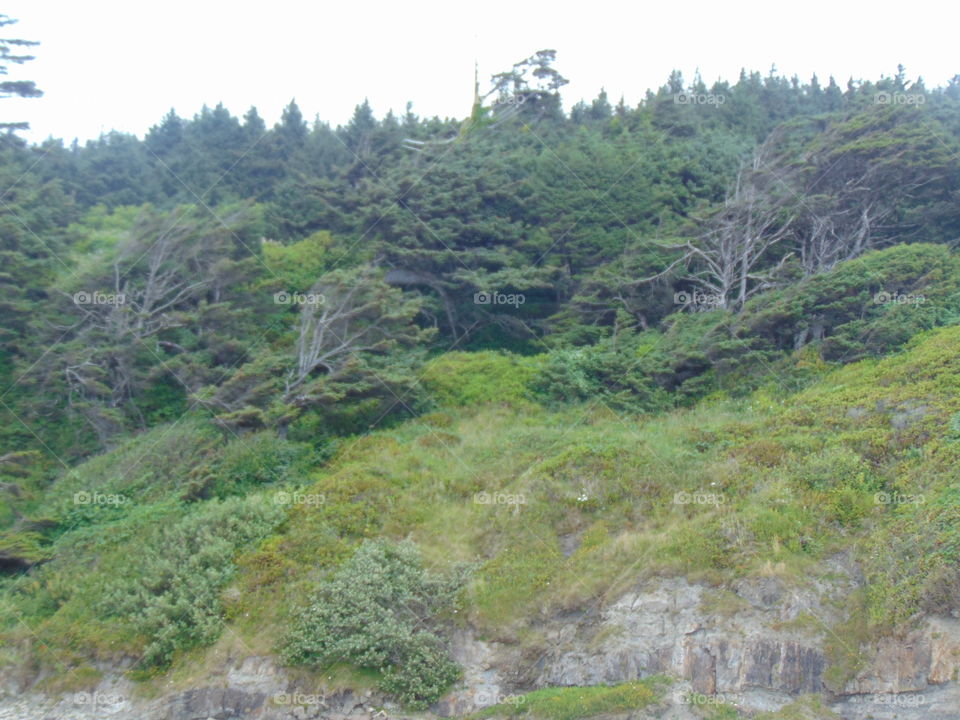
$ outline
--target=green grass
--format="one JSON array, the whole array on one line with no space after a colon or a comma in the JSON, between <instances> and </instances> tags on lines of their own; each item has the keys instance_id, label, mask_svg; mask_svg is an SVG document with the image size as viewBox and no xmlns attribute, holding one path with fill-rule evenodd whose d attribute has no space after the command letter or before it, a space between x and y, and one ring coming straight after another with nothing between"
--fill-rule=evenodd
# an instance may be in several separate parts
<instances>
[{"instance_id":1,"label":"green grass","mask_svg":"<svg viewBox=\"0 0 960 720\"><path fill-rule=\"evenodd\" d=\"M618 685L604 686L548 688L511 698L506 702L486 708L470 717L477 718L502 717L526 717L547 720L578 720L604 714L625 713L647 708L659 701L668 682L660 677L654 677Z\"/></svg>"},{"instance_id":2,"label":"green grass","mask_svg":"<svg viewBox=\"0 0 960 720\"><path fill-rule=\"evenodd\" d=\"M196 423L151 432L110 453L88 461L28 502L30 513L53 517L54 528L27 537L29 552L47 560L26 576L7 578L0 594L0 630L6 643L30 649L34 635L43 638L47 660L142 652L150 639L98 619L99 587L125 558L136 557L157 528L205 511L214 496L264 497L283 487L323 498L321 503L292 505L264 542L249 541L216 561L237 569L223 574L222 614L231 630L256 652L272 653L292 614L365 537L410 538L420 547L428 567L440 570L455 562L471 562L475 569L458 617L488 638L542 642L531 629L542 617L617 596L644 578L673 573L706 580L717 590L706 602L719 613L736 612L728 592L734 580L754 574L774 574L787 584L804 585L826 557L839 550L852 549L863 564L870 586L857 603L867 629L841 625L833 631L842 641L830 676L840 682L854 669L860 637L906 624L918 608L940 609L955 596L958 579L950 571L960 560L960 498L956 497L960 450L951 421L960 409L960 327L925 333L901 353L836 369L798 393L778 395L769 388L741 400L717 398L695 407L656 415L620 415L590 404L549 409L519 399L514 387L495 397L453 393L476 368L472 358L453 357L443 369L446 408L346 442L323 464L291 444L259 434L229 440ZM80 490L125 493L135 501L121 507L74 507L71 494ZM924 503L877 503L878 492L886 497L923 495ZM513 361L496 355L477 360L483 368Z\"/></svg>"},{"instance_id":3,"label":"green grass","mask_svg":"<svg viewBox=\"0 0 960 720\"><path fill-rule=\"evenodd\" d=\"M840 716L825 707L821 698L809 695L800 698L777 711L764 713L753 716L752 720L842 720Z\"/></svg>"}]
</instances>

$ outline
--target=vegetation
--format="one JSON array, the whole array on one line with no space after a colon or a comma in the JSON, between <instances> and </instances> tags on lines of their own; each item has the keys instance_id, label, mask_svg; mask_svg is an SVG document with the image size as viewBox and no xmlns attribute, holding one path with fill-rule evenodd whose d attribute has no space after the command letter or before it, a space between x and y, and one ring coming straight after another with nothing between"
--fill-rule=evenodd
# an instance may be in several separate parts
<instances>
[{"instance_id":1,"label":"vegetation","mask_svg":"<svg viewBox=\"0 0 960 720\"><path fill-rule=\"evenodd\" d=\"M645 709L658 701L666 683L660 678L650 678L639 681L612 686L549 688L509 698L509 702L491 706L475 714L475 718L496 717L520 717L541 718L545 720L573 720L607 714L626 713Z\"/></svg>"},{"instance_id":2,"label":"vegetation","mask_svg":"<svg viewBox=\"0 0 960 720\"><path fill-rule=\"evenodd\" d=\"M436 578L424 570L416 547L410 544L393 545L383 541L366 541L318 592L311 605L302 610L287 642L286 656L289 661L327 666L344 661L360 667L376 669L383 674L382 687L411 707L424 708L452 684L459 674L457 666L445 653L443 640L434 626L443 613L455 612L455 597L463 580L458 577L447 579Z\"/></svg>"},{"instance_id":3,"label":"vegetation","mask_svg":"<svg viewBox=\"0 0 960 720\"><path fill-rule=\"evenodd\" d=\"M171 112L142 139L114 132L81 147L0 136L0 178L8 189L0 216L0 628L8 663L88 680L99 662L132 655L137 678L176 672L229 636L295 666L375 685L412 709L427 708L460 677L448 647L454 629L466 626L535 658L545 650L542 621L611 598L644 578L678 573L712 585L706 605L729 615L740 610L733 583L760 573L803 586L842 550L866 577L844 621L829 629L827 683L838 689L860 669L866 640L909 629L925 613L957 613L960 559L960 256L960 78L932 91L897 76L840 87L744 72L736 83L685 83L678 73L637 107L612 106L605 95L562 112L556 53L543 50L495 77L464 122L406 116L377 119L366 102L342 128L306 122L293 102L269 131L254 108L239 120L220 105L186 121ZM545 688L480 713L565 720L653 707L662 698L660 678L611 687ZM830 718L817 698L802 698L769 718ZM911 105L876 102L883 93L923 97ZM677 99L708 94L726 100L709 108Z\"/></svg>"}]
</instances>

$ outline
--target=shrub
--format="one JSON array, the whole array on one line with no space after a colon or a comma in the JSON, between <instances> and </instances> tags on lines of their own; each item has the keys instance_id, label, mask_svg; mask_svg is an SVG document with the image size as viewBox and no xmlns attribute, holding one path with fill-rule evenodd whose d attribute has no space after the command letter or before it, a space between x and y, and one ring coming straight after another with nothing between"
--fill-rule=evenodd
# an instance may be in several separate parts
<instances>
[{"instance_id":1,"label":"shrub","mask_svg":"<svg viewBox=\"0 0 960 720\"><path fill-rule=\"evenodd\" d=\"M548 354L543 368L534 382L534 390L549 403L600 401L614 410L629 412L647 412L668 408L671 403L668 392L656 384L645 365L646 349L637 343L636 338L626 334L616 344L610 339L606 339L593 346L555 350Z\"/></svg>"},{"instance_id":2,"label":"shrub","mask_svg":"<svg viewBox=\"0 0 960 720\"><path fill-rule=\"evenodd\" d=\"M106 518L115 518L125 514L136 505L157 501L166 497L175 489L183 490L191 485L197 469L204 467L221 443L221 437L210 424L192 415L177 423L159 426L128 440L112 451L95 456L60 476L47 493L44 510L56 515L67 527L99 522ZM116 505L78 504L74 498L77 492L122 495L127 502Z\"/></svg>"},{"instance_id":3,"label":"shrub","mask_svg":"<svg viewBox=\"0 0 960 720\"><path fill-rule=\"evenodd\" d=\"M465 579L464 571L459 570L448 577L437 576L424 570L419 550L410 542L368 541L361 545L353 557L322 585L311 604L300 612L283 650L285 661L316 666L345 661L363 668L372 668L382 673L381 687L412 708L423 709L440 696L459 676L459 668L448 658L440 628L440 615L453 608L456 596Z\"/></svg>"},{"instance_id":4,"label":"shrub","mask_svg":"<svg viewBox=\"0 0 960 720\"><path fill-rule=\"evenodd\" d=\"M816 490L825 490L843 487L867 490L880 488L879 481L874 475L868 463L857 453L843 447L829 447L822 452L803 458L794 463L792 475L801 487Z\"/></svg>"},{"instance_id":5,"label":"shrub","mask_svg":"<svg viewBox=\"0 0 960 720\"><path fill-rule=\"evenodd\" d=\"M437 404L449 407L468 406L490 403L516 403L525 400L530 395L529 386L536 372L537 360L513 355L505 352L481 351L477 352L449 352L428 362L425 369L423 382Z\"/></svg>"},{"instance_id":6,"label":"shrub","mask_svg":"<svg viewBox=\"0 0 960 720\"><path fill-rule=\"evenodd\" d=\"M246 492L263 485L290 480L305 472L310 460L309 448L302 444L290 442L280 437L272 430L266 430L233 440L226 445L208 469L204 469L202 480L204 494L223 498L230 495Z\"/></svg>"},{"instance_id":7,"label":"shrub","mask_svg":"<svg viewBox=\"0 0 960 720\"><path fill-rule=\"evenodd\" d=\"M104 615L115 617L137 633L146 637L142 666L146 668L169 666L175 651L212 642L219 635L223 622L220 592L235 572L234 557L240 548L263 538L279 523L284 514L281 508L256 498L246 500L230 499L223 502L211 501L175 524L157 527L139 544L138 553L118 563L121 571L113 574L105 572L106 582L99 608Z\"/></svg>"}]
</instances>

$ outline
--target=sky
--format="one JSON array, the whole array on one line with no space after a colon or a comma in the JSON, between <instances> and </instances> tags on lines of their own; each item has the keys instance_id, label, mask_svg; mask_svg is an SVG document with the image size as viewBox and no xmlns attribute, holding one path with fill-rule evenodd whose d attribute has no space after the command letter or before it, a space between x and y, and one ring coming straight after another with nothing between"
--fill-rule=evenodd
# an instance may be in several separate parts
<instances>
[{"instance_id":1,"label":"sky","mask_svg":"<svg viewBox=\"0 0 960 720\"><path fill-rule=\"evenodd\" d=\"M35 142L48 137L85 141L113 129L142 135L173 107L184 118L220 101L237 116L253 105L270 125L278 120L283 106L295 98L304 115L337 125L347 121L357 104L368 98L377 117L391 109L402 114L409 99L417 115L462 118L470 113L475 61L479 65L481 81L544 48L557 50L556 68L572 82L561 91L567 108L580 99L592 100L603 87L614 103L622 96L633 106L677 68L689 80L697 69L708 84L719 78L735 81L742 68L809 78L815 72L824 83L831 73L842 86L849 77L873 79L893 75L902 63L910 80L921 76L928 87L944 84L960 70L955 51L959 6L925 0L897 3L808 0L802 3L750 2L575 2L431 2L422 0L353 2L177 0L147 3L131 0L6 0L0 11L20 21L5 28L6 36L40 41L34 61L12 69L10 79L34 80L45 93L43 99L4 99L0 119L31 122L31 130L21 135Z\"/></svg>"}]
</instances>

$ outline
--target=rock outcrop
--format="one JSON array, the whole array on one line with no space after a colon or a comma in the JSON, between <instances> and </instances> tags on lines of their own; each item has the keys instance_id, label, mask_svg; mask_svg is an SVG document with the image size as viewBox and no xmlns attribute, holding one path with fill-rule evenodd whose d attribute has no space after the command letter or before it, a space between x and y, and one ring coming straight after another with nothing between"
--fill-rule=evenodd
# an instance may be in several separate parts
<instances>
[{"instance_id":1,"label":"rock outcrop","mask_svg":"<svg viewBox=\"0 0 960 720\"><path fill-rule=\"evenodd\" d=\"M533 662L512 645L486 642L462 630L451 643L454 657L464 669L463 681L430 710L433 716L458 717L540 687L615 684L662 673L676 681L666 700L643 717L686 720L700 717L698 703L728 702L748 712L777 709L805 694L819 694L845 720L960 720L960 619L933 617L903 637L883 638L863 648L861 668L842 688L830 688L825 679L829 663L824 647L829 628L842 619L843 599L861 580L847 567L829 583L812 579L802 591L790 591L776 578L751 578L724 590L678 578L655 578L607 605L556 616L539 627L547 642L541 657ZM43 678L3 677L4 697L0 697L0 720L388 720L405 716L400 709L378 694L304 687L269 657L250 657L226 661L204 684L155 699L143 699L119 667L107 672L95 688L54 698L30 690Z\"/></svg>"}]
</instances>

